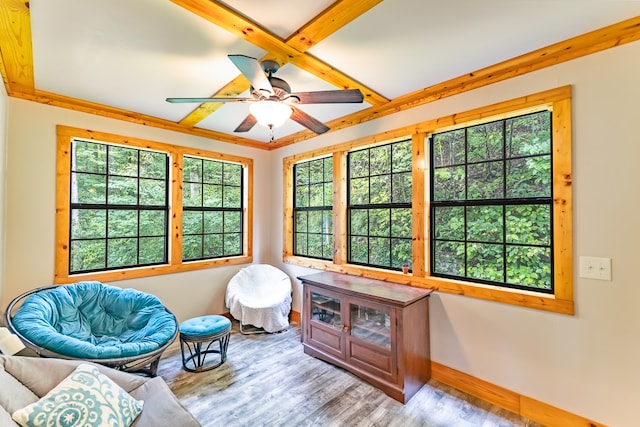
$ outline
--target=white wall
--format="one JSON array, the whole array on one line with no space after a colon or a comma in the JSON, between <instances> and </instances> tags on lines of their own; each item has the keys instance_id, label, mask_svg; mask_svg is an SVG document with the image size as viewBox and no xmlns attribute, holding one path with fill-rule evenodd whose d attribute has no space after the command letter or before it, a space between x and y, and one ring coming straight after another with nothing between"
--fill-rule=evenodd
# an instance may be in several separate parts
<instances>
[{"instance_id":1,"label":"white wall","mask_svg":"<svg viewBox=\"0 0 640 427\"><path fill-rule=\"evenodd\" d=\"M270 184L271 174L268 152L134 124L17 99L10 97L8 106L10 114L6 189L7 204L6 221L6 266L2 275L5 284L2 296L2 307L6 307L10 299L31 288L52 284L54 271L55 207L56 149L56 124L146 139L166 143L190 146L254 159L254 210L261 213L254 216L254 262L261 262L272 238L270 234L271 210L261 208L270 202L272 188ZM228 311L224 306L224 294L228 280L242 266L231 266L115 282L117 286L130 287L156 294L175 313L179 320L206 313L220 313Z\"/></svg>"},{"instance_id":2,"label":"white wall","mask_svg":"<svg viewBox=\"0 0 640 427\"><path fill-rule=\"evenodd\" d=\"M568 316L442 293L435 294L431 299L431 347L433 360L495 384L569 411L612 426L638 425L640 386L640 285L635 267L640 246L640 227L637 219L640 208L640 79L640 41L413 109L282 149L276 153L272 168L282 167L282 159L293 154L373 134L377 132L448 115L568 84L573 85L573 144L574 254L576 316ZM612 257L612 282L577 278L579 256ZM283 266L293 277L310 271L293 266ZM274 204L274 214L281 214L282 194ZM294 303L300 305L300 288L298 283ZM282 229L281 215L276 215L276 228ZM275 239L277 252L282 250L281 243Z\"/></svg>"}]
</instances>

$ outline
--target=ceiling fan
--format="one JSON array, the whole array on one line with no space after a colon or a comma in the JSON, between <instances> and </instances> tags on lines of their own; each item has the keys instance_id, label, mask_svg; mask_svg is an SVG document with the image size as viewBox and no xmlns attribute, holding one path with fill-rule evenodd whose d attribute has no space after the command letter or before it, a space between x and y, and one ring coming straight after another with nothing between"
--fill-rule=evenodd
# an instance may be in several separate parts
<instances>
[{"instance_id":1,"label":"ceiling fan","mask_svg":"<svg viewBox=\"0 0 640 427\"><path fill-rule=\"evenodd\" d=\"M233 132L248 132L257 122L271 129L281 125L289 118L316 133L321 134L329 130L328 126L296 107L297 104L354 103L363 103L363 95L359 89L337 90L302 92L292 92L288 82L272 75L279 69L279 65L276 61L266 60L260 63L257 59L243 55L227 55L230 59L251 84L251 97L219 98L215 97L205 98L167 98L166 101L173 103L239 102L250 103L250 113L238 126Z\"/></svg>"}]
</instances>

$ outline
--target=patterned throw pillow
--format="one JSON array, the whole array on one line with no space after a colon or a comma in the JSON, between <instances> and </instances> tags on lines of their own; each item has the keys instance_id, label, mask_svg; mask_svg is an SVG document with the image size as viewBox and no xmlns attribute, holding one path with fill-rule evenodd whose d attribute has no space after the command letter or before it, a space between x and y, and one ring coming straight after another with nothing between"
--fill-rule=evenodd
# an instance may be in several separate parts
<instances>
[{"instance_id":1,"label":"patterned throw pillow","mask_svg":"<svg viewBox=\"0 0 640 427\"><path fill-rule=\"evenodd\" d=\"M82 363L71 374L39 400L13 413L12 418L23 427L33 427L37 426L56 427L92 426L99 427L118 427L129 426L142 411L143 401L136 400L109 378L101 373L95 366Z\"/></svg>"}]
</instances>

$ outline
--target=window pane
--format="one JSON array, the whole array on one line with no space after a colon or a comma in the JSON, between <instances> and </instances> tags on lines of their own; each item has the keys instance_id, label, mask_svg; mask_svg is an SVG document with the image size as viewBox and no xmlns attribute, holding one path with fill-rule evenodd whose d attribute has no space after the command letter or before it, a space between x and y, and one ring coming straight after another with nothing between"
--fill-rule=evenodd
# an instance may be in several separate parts
<instances>
[{"instance_id":1,"label":"window pane","mask_svg":"<svg viewBox=\"0 0 640 427\"><path fill-rule=\"evenodd\" d=\"M107 267L123 267L137 265L138 261L137 255L138 253L138 239L132 238L117 238L115 239L108 239L108 246Z\"/></svg>"},{"instance_id":2,"label":"window pane","mask_svg":"<svg viewBox=\"0 0 640 427\"><path fill-rule=\"evenodd\" d=\"M71 213L71 239L106 238L106 211L102 209L73 209Z\"/></svg>"},{"instance_id":3,"label":"window pane","mask_svg":"<svg viewBox=\"0 0 640 427\"><path fill-rule=\"evenodd\" d=\"M492 162L468 165L468 184L467 198L471 200L503 198L504 193L503 188L503 161Z\"/></svg>"},{"instance_id":4,"label":"window pane","mask_svg":"<svg viewBox=\"0 0 640 427\"><path fill-rule=\"evenodd\" d=\"M227 186L240 186L242 178L242 166L238 164L223 163L223 183Z\"/></svg>"},{"instance_id":5,"label":"window pane","mask_svg":"<svg viewBox=\"0 0 640 427\"><path fill-rule=\"evenodd\" d=\"M221 234L209 234L204 236L204 244L203 257L219 257L224 256L223 247L223 238Z\"/></svg>"},{"instance_id":6,"label":"window pane","mask_svg":"<svg viewBox=\"0 0 640 427\"><path fill-rule=\"evenodd\" d=\"M183 211L183 235L192 234L203 234L203 211Z\"/></svg>"},{"instance_id":7,"label":"window pane","mask_svg":"<svg viewBox=\"0 0 640 427\"><path fill-rule=\"evenodd\" d=\"M108 168L109 174L134 177L138 175L138 150L123 147L109 146L108 149Z\"/></svg>"},{"instance_id":8,"label":"window pane","mask_svg":"<svg viewBox=\"0 0 640 427\"><path fill-rule=\"evenodd\" d=\"M369 263L373 265L384 266L391 266L390 247L390 239L386 238L379 238L373 237L369 239L369 257L370 255Z\"/></svg>"},{"instance_id":9,"label":"window pane","mask_svg":"<svg viewBox=\"0 0 640 427\"><path fill-rule=\"evenodd\" d=\"M320 183L321 184L311 184L309 187L310 200L309 201L309 206L315 207L324 206L326 205L323 200L324 192L324 184Z\"/></svg>"},{"instance_id":10,"label":"window pane","mask_svg":"<svg viewBox=\"0 0 640 427\"><path fill-rule=\"evenodd\" d=\"M325 183L323 187L324 195L324 202L325 206L332 206L333 204L333 185L330 181L329 183Z\"/></svg>"},{"instance_id":11,"label":"window pane","mask_svg":"<svg viewBox=\"0 0 640 427\"><path fill-rule=\"evenodd\" d=\"M391 209L391 235L395 237L405 237L410 239L412 235L412 210L408 208L404 209L399 208Z\"/></svg>"},{"instance_id":12,"label":"window pane","mask_svg":"<svg viewBox=\"0 0 640 427\"><path fill-rule=\"evenodd\" d=\"M471 206L466 208L467 212L467 239L471 241L482 242L487 242L502 243L504 227L503 220L503 206Z\"/></svg>"},{"instance_id":13,"label":"window pane","mask_svg":"<svg viewBox=\"0 0 640 427\"><path fill-rule=\"evenodd\" d=\"M238 255L242 253L242 248L241 233L234 233L230 234L224 234L224 251L225 255Z\"/></svg>"},{"instance_id":14,"label":"window pane","mask_svg":"<svg viewBox=\"0 0 640 427\"><path fill-rule=\"evenodd\" d=\"M540 112L506 120L506 157L526 156L538 154L545 154L551 152L551 112L547 111Z\"/></svg>"},{"instance_id":15,"label":"window pane","mask_svg":"<svg viewBox=\"0 0 640 427\"><path fill-rule=\"evenodd\" d=\"M329 183L333 181L333 159L330 157L323 159L324 167L324 181Z\"/></svg>"},{"instance_id":16,"label":"window pane","mask_svg":"<svg viewBox=\"0 0 640 427\"><path fill-rule=\"evenodd\" d=\"M440 201L451 200L461 200L465 198L465 166L458 166L456 167L440 168L434 170L433 183L435 193L434 196L434 200Z\"/></svg>"},{"instance_id":17,"label":"window pane","mask_svg":"<svg viewBox=\"0 0 640 427\"><path fill-rule=\"evenodd\" d=\"M351 179L349 183L350 187L350 205L360 205L369 203L369 178L359 178L355 179Z\"/></svg>"},{"instance_id":18,"label":"window pane","mask_svg":"<svg viewBox=\"0 0 640 427\"><path fill-rule=\"evenodd\" d=\"M467 128L467 163L483 162L490 160L499 159L503 159L503 121L479 125Z\"/></svg>"},{"instance_id":19,"label":"window pane","mask_svg":"<svg viewBox=\"0 0 640 427\"><path fill-rule=\"evenodd\" d=\"M397 143L392 146L392 150L393 161L392 165L394 173L405 171L410 172L412 169L412 143L411 139L406 141Z\"/></svg>"},{"instance_id":20,"label":"window pane","mask_svg":"<svg viewBox=\"0 0 640 427\"><path fill-rule=\"evenodd\" d=\"M369 209L369 236L378 236L389 237L390 235L391 224L390 223L391 218L390 209Z\"/></svg>"},{"instance_id":21,"label":"window pane","mask_svg":"<svg viewBox=\"0 0 640 427\"><path fill-rule=\"evenodd\" d=\"M516 198L541 197L551 197L551 192L552 188L551 184L552 180L551 173L551 158L549 154L544 156L540 156L516 159L507 161L507 197Z\"/></svg>"},{"instance_id":22,"label":"window pane","mask_svg":"<svg viewBox=\"0 0 640 427\"><path fill-rule=\"evenodd\" d=\"M242 206L241 193L241 187L233 187L225 186L223 192L224 190L223 199L223 206L227 208L239 208Z\"/></svg>"},{"instance_id":23,"label":"window pane","mask_svg":"<svg viewBox=\"0 0 640 427\"><path fill-rule=\"evenodd\" d=\"M307 255L313 257L322 258L323 254L323 243L321 235L317 234L309 234L307 238L308 246L308 251Z\"/></svg>"},{"instance_id":24,"label":"window pane","mask_svg":"<svg viewBox=\"0 0 640 427\"><path fill-rule=\"evenodd\" d=\"M507 283L546 290L551 290L551 253L550 248L526 246L507 246Z\"/></svg>"},{"instance_id":25,"label":"window pane","mask_svg":"<svg viewBox=\"0 0 640 427\"><path fill-rule=\"evenodd\" d=\"M167 155L163 153L152 152L148 151L140 151L140 177L149 178L153 178L163 180L167 174Z\"/></svg>"},{"instance_id":26,"label":"window pane","mask_svg":"<svg viewBox=\"0 0 640 427\"><path fill-rule=\"evenodd\" d=\"M161 206L166 204L166 194L165 181L163 180L140 179L140 205L151 206Z\"/></svg>"},{"instance_id":27,"label":"window pane","mask_svg":"<svg viewBox=\"0 0 640 427\"><path fill-rule=\"evenodd\" d=\"M223 233L223 211L204 211L204 233Z\"/></svg>"},{"instance_id":28,"label":"window pane","mask_svg":"<svg viewBox=\"0 0 640 427\"><path fill-rule=\"evenodd\" d=\"M106 240L101 239L99 240L77 240L71 242L70 263L70 273L100 269L104 269L106 265Z\"/></svg>"},{"instance_id":29,"label":"window pane","mask_svg":"<svg viewBox=\"0 0 640 427\"><path fill-rule=\"evenodd\" d=\"M462 242L451 242L435 241L435 261L434 272L447 275L459 276L463 276L465 272L465 244Z\"/></svg>"},{"instance_id":30,"label":"window pane","mask_svg":"<svg viewBox=\"0 0 640 427\"><path fill-rule=\"evenodd\" d=\"M381 176L372 176L370 179L370 198L369 203L374 204L389 203L391 200L391 188L390 175L385 175Z\"/></svg>"},{"instance_id":31,"label":"window pane","mask_svg":"<svg viewBox=\"0 0 640 427\"><path fill-rule=\"evenodd\" d=\"M184 183L183 188L183 206L194 207L202 207L202 185L195 183Z\"/></svg>"},{"instance_id":32,"label":"window pane","mask_svg":"<svg viewBox=\"0 0 640 427\"><path fill-rule=\"evenodd\" d=\"M308 254L307 245L307 234L305 233L296 233L295 238L295 253L301 255L306 255Z\"/></svg>"},{"instance_id":33,"label":"window pane","mask_svg":"<svg viewBox=\"0 0 640 427\"><path fill-rule=\"evenodd\" d=\"M498 244L470 243L467 246L467 277L497 282L503 282L504 278L503 245Z\"/></svg>"},{"instance_id":34,"label":"window pane","mask_svg":"<svg viewBox=\"0 0 640 427\"><path fill-rule=\"evenodd\" d=\"M183 161L183 182L202 183L202 160L200 159L184 156Z\"/></svg>"},{"instance_id":35,"label":"window pane","mask_svg":"<svg viewBox=\"0 0 640 427\"><path fill-rule=\"evenodd\" d=\"M138 205L138 179L125 177L109 176L108 179L108 204L134 205Z\"/></svg>"},{"instance_id":36,"label":"window pane","mask_svg":"<svg viewBox=\"0 0 640 427\"><path fill-rule=\"evenodd\" d=\"M140 248L139 251L139 260L140 264L149 264L162 263L166 261L165 244L165 237L143 237L139 239Z\"/></svg>"},{"instance_id":37,"label":"window pane","mask_svg":"<svg viewBox=\"0 0 640 427\"><path fill-rule=\"evenodd\" d=\"M203 182L211 184L222 184L223 170L223 163L216 161L207 161L205 160L203 164Z\"/></svg>"},{"instance_id":38,"label":"window pane","mask_svg":"<svg viewBox=\"0 0 640 427\"><path fill-rule=\"evenodd\" d=\"M360 209L353 209L349 212L351 213L350 218L351 223L350 230L351 235L369 235L369 225L368 210Z\"/></svg>"},{"instance_id":39,"label":"window pane","mask_svg":"<svg viewBox=\"0 0 640 427\"><path fill-rule=\"evenodd\" d=\"M307 186L298 186L297 188L296 186L295 203L295 207L308 207L309 205L309 187Z\"/></svg>"},{"instance_id":40,"label":"window pane","mask_svg":"<svg viewBox=\"0 0 640 427\"><path fill-rule=\"evenodd\" d=\"M71 203L90 204L104 204L106 201L106 176L80 173L71 173Z\"/></svg>"},{"instance_id":41,"label":"window pane","mask_svg":"<svg viewBox=\"0 0 640 427\"><path fill-rule=\"evenodd\" d=\"M218 185L204 184L203 187L204 194L203 195L203 206L208 207L222 207L223 203L222 202L223 185Z\"/></svg>"},{"instance_id":42,"label":"window pane","mask_svg":"<svg viewBox=\"0 0 640 427\"><path fill-rule=\"evenodd\" d=\"M242 223L242 216L241 212L224 212L224 233L235 232L240 232Z\"/></svg>"},{"instance_id":43,"label":"window pane","mask_svg":"<svg viewBox=\"0 0 640 427\"><path fill-rule=\"evenodd\" d=\"M392 258L391 263L391 267L397 268L401 268L404 263L411 264L412 260L412 241L409 239L391 239L391 252Z\"/></svg>"},{"instance_id":44,"label":"window pane","mask_svg":"<svg viewBox=\"0 0 640 427\"><path fill-rule=\"evenodd\" d=\"M308 211L308 233L321 233L323 228L322 219L322 211Z\"/></svg>"},{"instance_id":45,"label":"window pane","mask_svg":"<svg viewBox=\"0 0 640 427\"><path fill-rule=\"evenodd\" d=\"M182 253L183 260L189 260L198 259L202 258L202 245L203 235L183 235L182 242Z\"/></svg>"},{"instance_id":46,"label":"window pane","mask_svg":"<svg viewBox=\"0 0 640 427\"><path fill-rule=\"evenodd\" d=\"M72 167L72 171L81 172L87 172L101 174L106 174L107 145L78 140L74 140L73 144Z\"/></svg>"},{"instance_id":47,"label":"window pane","mask_svg":"<svg viewBox=\"0 0 640 427\"><path fill-rule=\"evenodd\" d=\"M295 179L295 186L306 186L309 182L309 178L310 162L297 163L299 164L294 165Z\"/></svg>"},{"instance_id":48,"label":"window pane","mask_svg":"<svg viewBox=\"0 0 640 427\"><path fill-rule=\"evenodd\" d=\"M355 151L348 154L349 162L350 178L364 177L369 175L369 154L368 150L363 150L361 151Z\"/></svg>"},{"instance_id":49,"label":"window pane","mask_svg":"<svg viewBox=\"0 0 640 427\"><path fill-rule=\"evenodd\" d=\"M352 236L350 240L350 257L351 262L360 263L368 263L369 259L368 254L368 238L363 236Z\"/></svg>"},{"instance_id":50,"label":"window pane","mask_svg":"<svg viewBox=\"0 0 640 427\"><path fill-rule=\"evenodd\" d=\"M391 145L385 145L369 149L369 161L370 173L371 175L390 174L391 172Z\"/></svg>"},{"instance_id":51,"label":"window pane","mask_svg":"<svg viewBox=\"0 0 640 427\"><path fill-rule=\"evenodd\" d=\"M437 134L432 137L432 149L433 163L434 167L451 166L463 164L465 161L465 133L464 129L451 131Z\"/></svg>"},{"instance_id":52,"label":"window pane","mask_svg":"<svg viewBox=\"0 0 640 427\"><path fill-rule=\"evenodd\" d=\"M109 210L108 215L109 228L108 233L108 237L138 237L138 213L134 210Z\"/></svg>"},{"instance_id":53,"label":"window pane","mask_svg":"<svg viewBox=\"0 0 640 427\"><path fill-rule=\"evenodd\" d=\"M464 211L464 207L437 207L433 209L434 221L434 229L433 231L435 238L439 239L456 240L464 240L465 232Z\"/></svg>"},{"instance_id":54,"label":"window pane","mask_svg":"<svg viewBox=\"0 0 640 427\"><path fill-rule=\"evenodd\" d=\"M550 245L551 229L551 213L549 205L520 205L516 206L506 206L506 237L508 243L512 243L542 245Z\"/></svg>"},{"instance_id":55,"label":"window pane","mask_svg":"<svg viewBox=\"0 0 640 427\"><path fill-rule=\"evenodd\" d=\"M165 210L147 210L143 211L140 211L140 236L165 236L167 232L167 227L165 223Z\"/></svg>"},{"instance_id":56,"label":"window pane","mask_svg":"<svg viewBox=\"0 0 640 427\"><path fill-rule=\"evenodd\" d=\"M324 180L324 163L322 159L309 162L309 183L322 183Z\"/></svg>"},{"instance_id":57,"label":"window pane","mask_svg":"<svg viewBox=\"0 0 640 427\"><path fill-rule=\"evenodd\" d=\"M392 203L411 203L412 199L412 180L411 172L405 173L393 174L393 186Z\"/></svg>"}]
</instances>

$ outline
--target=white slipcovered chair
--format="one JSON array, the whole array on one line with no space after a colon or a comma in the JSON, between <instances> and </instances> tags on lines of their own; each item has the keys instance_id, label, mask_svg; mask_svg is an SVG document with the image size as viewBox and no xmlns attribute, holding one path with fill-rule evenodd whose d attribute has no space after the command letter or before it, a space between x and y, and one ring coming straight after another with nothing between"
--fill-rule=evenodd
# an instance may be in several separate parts
<instances>
[{"instance_id":1,"label":"white slipcovered chair","mask_svg":"<svg viewBox=\"0 0 640 427\"><path fill-rule=\"evenodd\" d=\"M281 331L288 328L292 297L292 285L289 276L281 270L273 266L265 264L253 264L243 268L231 278L227 286L225 302L232 316L240 322L240 332L244 334L262 332L243 328L243 326L250 325L270 333Z\"/></svg>"}]
</instances>

